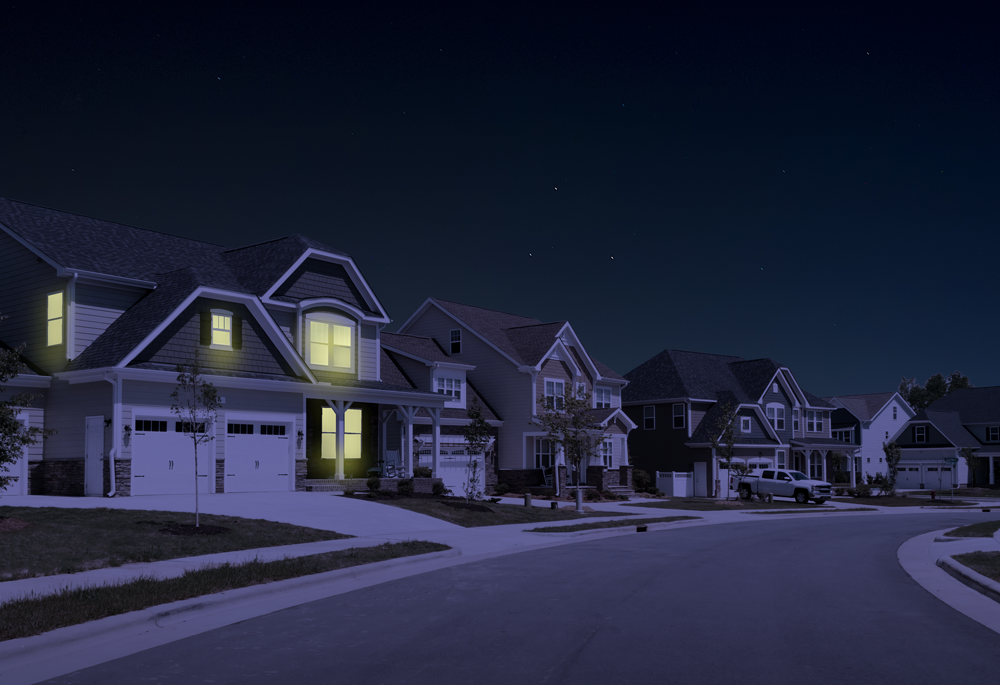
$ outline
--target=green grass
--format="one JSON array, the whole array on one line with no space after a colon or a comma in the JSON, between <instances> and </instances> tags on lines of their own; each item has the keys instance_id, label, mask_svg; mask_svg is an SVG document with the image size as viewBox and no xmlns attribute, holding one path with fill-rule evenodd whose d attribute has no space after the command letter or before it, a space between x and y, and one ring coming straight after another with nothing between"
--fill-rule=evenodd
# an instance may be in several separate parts
<instances>
[{"instance_id":1,"label":"green grass","mask_svg":"<svg viewBox=\"0 0 1000 685\"><path fill-rule=\"evenodd\" d=\"M992 537L995 532L1000 529L1000 520L995 520L991 521L985 521L960 527L943 534L950 537L978 537L987 538Z\"/></svg>"},{"instance_id":2,"label":"green grass","mask_svg":"<svg viewBox=\"0 0 1000 685\"><path fill-rule=\"evenodd\" d=\"M641 503L629 503L623 506L678 510L707 511L742 511L760 509L768 510L817 509L817 504L799 504L795 502L775 501L769 504L755 500L730 500L729 505L723 501L707 498L676 498L668 501Z\"/></svg>"},{"instance_id":3,"label":"green grass","mask_svg":"<svg viewBox=\"0 0 1000 685\"><path fill-rule=\"evenodd\" d=\"M201 514L200 524L227 527L229 532L216 535L181 536L161 533L161 529L171 525L194 523L194 514L143 510L41 508L0 506L0 516L9 518L3 523L24 522L27 526L17 529L9 525L0 527L0 580L76 572L134 562L145 562L256 548L353 537L333 532L262 520Z\"/></svg>"},{"instance_id":4,"label":"green grass","mask_svg":"<svg viewBox=\"0 0 1000 685\"><path fill-rule=\"evenodd\" d=\"M590 522L564 526L536 528L524 531L527 532L552 533L561 533L572 532L595 529L616 528L629 527L633 525L643 525L651 523L670 522L685 520L696 520L702 517L684 516L667 517L640 519L624 521Z\"/></svg>"},{"instance_id":5,"label":"green grass","mask_svg":"<svg viewBox=\"0 0 1000 685\"><path fill-rule=\"evenodd\" d=\"M188 571L176 578L161 580L145 577L112 585L64 590L56 594L40 596L30 596L0 604L0 641L36 635L58 628L209 594L387 560L451 549L445 545L419 540L371 547L364 547L268 562L252 561L241 564L226 563L195 571Z\"/></svg>"},{"instance_id":6,"label":"green grass","mask_svg":"<svg viewBox=\"0 0 1000 685\"><path fill-rule=\"evenodd\" d=\"M635 514L616 512L601 512L578 514L574 510L552 509L530 506L486 503L480 502L475 503L488 508L489 512L472 511L450 506L446 502L455 502L459 500L440 500L425 498L377 500L378 504L400 507L414 512L423 514L467 528L511 524L536 523L567 520L601 516L630 516Z\"/></svg>"},{"instance_id":7,"label":"green grass","mask_svg":"<svg viewBox=\"0 0 1000 685\"><path fill-rule=\"evenodd\" d=\"M803 509L780 511L750 511L745 513L756 515L792 514L800 514L816 512L846 512L869 511L878 511L878 509L870 507L861 507L845 509L841 509L830 507L817 507L810 509Z\"/></svg>"},{"instance_id":8,"label":"green grass","mask_svg":"<svg viewBox=\"0 0 1000 685\"><path fill-rule=\"evenodd\" d=\"M933 506L940 505L945 507L956 506L967 506L974 503L955 500L953 504L950 500L936 500L932 502L925 499L908 496L906 497L865 497L843 498L833 498L832 501L862 505L882 507L919 507L932 505Z\"/></svg>"},{"instance_id":9,"label":"green grass","mask_svg":"<svg viewBox=\"0 0 1000 685\"><path fill-rule=\"evenodd\" d=\"M964 554L956 555L953 558L960 563L988 578L996 582L1000 582L1000 552L988 552L978 551Z\"/></svg>"}]
</instances>

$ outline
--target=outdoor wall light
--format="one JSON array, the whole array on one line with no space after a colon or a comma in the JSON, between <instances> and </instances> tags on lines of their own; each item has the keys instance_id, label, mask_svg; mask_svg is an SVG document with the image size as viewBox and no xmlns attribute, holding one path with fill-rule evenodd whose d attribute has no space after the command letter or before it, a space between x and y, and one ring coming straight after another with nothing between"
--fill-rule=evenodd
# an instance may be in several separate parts
<instances>
[{"instance_id":1,"label":"outdoor wall light","mask_svg":"<svg viewBox=\"0 0 1000 685\"><path fill-rule=\"evenodd\" d=\"M104 423L104 425L106 428L111 426L113 421L111 418L105 418Z\"/></svg>"}]
</instances>

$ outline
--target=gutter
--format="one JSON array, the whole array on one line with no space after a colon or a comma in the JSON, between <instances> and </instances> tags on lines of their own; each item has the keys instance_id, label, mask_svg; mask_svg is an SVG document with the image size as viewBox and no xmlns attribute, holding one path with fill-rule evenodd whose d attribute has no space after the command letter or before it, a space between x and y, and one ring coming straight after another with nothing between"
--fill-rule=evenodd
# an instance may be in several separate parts
<instances>
[{"instance_id":1,"label":"gutter","mask_svg":"<svg viewBox=\"0 0 1000 685\"><path fill-rule=\"evenodd\" d=\"M114 497L116 493L115 460L118 456L119 446L121 441L122 423L122 380L116 372L113 379L111 372L105 372L103 378L112 384L113 390L112 447L109 456L110 489L106 497Z\"/></svg>"}]
</instances>

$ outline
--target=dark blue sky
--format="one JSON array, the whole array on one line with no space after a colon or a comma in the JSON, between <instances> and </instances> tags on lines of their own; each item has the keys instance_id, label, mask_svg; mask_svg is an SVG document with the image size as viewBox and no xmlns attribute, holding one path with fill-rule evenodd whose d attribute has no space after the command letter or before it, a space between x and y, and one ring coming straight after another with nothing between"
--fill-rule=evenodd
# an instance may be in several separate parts
<instances>
[{"instance_id":1,"label":"dark blue sky","mask_svg":"<svg viewBox=\"0 0 1000 685\"><path fill-rule=\"evenodd\" d=\"M961 369L979 386L1000 384L996 282L1000 80L995 17L948 4L932 14L864 9L747 8L700 4L655 12L575 4L560 9L392 6L308 9L247 3L235 11L195 5L151 10L142 2L111 9L2 2L0 51L0 196L234 246L301 232L352 254L398 324L429 295L573 324L592 354L623 374L666 347L774 359L789 365L803 387L822 395L893 390L903 375L919 377Z\"/></svg>"}]
</instances>

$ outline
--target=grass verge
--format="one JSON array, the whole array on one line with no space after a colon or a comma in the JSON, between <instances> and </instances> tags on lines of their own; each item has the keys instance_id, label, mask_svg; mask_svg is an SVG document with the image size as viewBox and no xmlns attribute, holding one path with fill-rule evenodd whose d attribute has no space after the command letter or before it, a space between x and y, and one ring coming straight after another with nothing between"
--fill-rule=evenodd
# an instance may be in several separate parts
<instances>
[{"instance_id":1,"label":"grass verge","mask_svg":"<svg viewBox=\"0 0 1000 685\"><path fill-rule=\"evenodd\" d=\"M161 530L194 522L193 514L157 511L98 508L78 509L19 507L0 506L0 545L0 581L13 579L75 572L135 562L146 562L224 552L352 537L337 533L270 521L201 514L201 526L217 526L228 530L216 535L172 535Z\"/></svg>"},{"instance_id":2,"label":"grass verge","mask_svg":"<svg viewBox=\"0 0 1000 685\"><path fill-rule=\"evenodd\" d=\"M960 563L988 578L996 582L1000 582L1000 552L987 552L977 551L969 553L956 555L953 558Z\"/></svg>"},{"instance_id":3,"label":"grass verge","mask_svg":"<svg viewBox=\"0 0 1000 685\"><path fill-rule=\"evenodd\" d=\"M981 522L960 527L945 533L944 535L950 537L978 537L987 538L992 537L997 530L1000 530L1000 520Z\"/></svg>"},{"instance_id":4,"label":"grass verge","mask_svg":"<svg viewBox=\"0 0 1000 685\"><path fill-rule=\"evenodd\" d=\"M682 520L695 520L702 517L686 516L674 516L670 517L648 518L632 520L627 522L623 521L589 522L565 526L549 527L537 528L524 531L525 532L556 533L561 533L572 532L595 529L616 528L627 527L634 525L643 525L651 523L670 522Z\"/></svg>"},{"instance_id":5,"label":"grass verge","mask_svg":"<svg viewBox=\"0 0 1000 685\"><path fill-rule=\"evenodd\" d=\"M223 564L185 573L180 577L162 580L145 577L118 584L65 590L53 595L30 596L0 604L0 641L36 635L55 629L177 601L239 588L325 572L354 566L450 549L447 545L429 542L412 541L359 548L267 562L252 561L241 564Z\"/></svg>"},{"instance_id":6,"label":"grass verge","mask_svg":"<svg viewBox=\"0 0 1000 685\"><path fill-rule=\"evenodd\" d=\"M465 503L458 500L440 500L421 498L408 499L377 500L378 503L403 508L414 512L423 514L467 528L499 525L568 520L600 516L630 516L635 514L616 512L598 512L579 514L572 510L562 509L551 509L532 506L497 504L478 502L474 505L478 510L467 509L456 505Z\"/></svg>"},{"instance_id":7,"label":"grass verge","mask_svg":"<svg viewBox=\"0 0 1000 685\"><path fill-rule=\"evenodd\" d=\"M662 509L702 511L714 511L781 510L802 509L817 510L817 504L799 504L795 502L775 501L769 504L755 500L732 500L728 502L705 498L676 498L667 501L651 502L638 504L630 503L626 506Z\"/></svg>"},{"instance_id":8,"label":"grass verge","mask_svg":"<svg viewBox=\"0 0 1000 685\"><path fill-rule=\"evenodd\" d=\"M941 506L945 507L956 506L968 506L973 504L972 502L944 500L939 499L932 501L922 498L908 497L865 497L843 498L833 498L833 501L862 505L882 507L904 507Z\"/></svg>"},{"instance_id":9,"label":"grass verge","mask_svg":"<svg viewBox=\"0 0 1000 685\"><path fill-rule=\"evenodd\" d=\"M796 514L800 514L818 512L843 512L872 511L878 511L878 509L870 507L861 507L845 509L841 509L830 507L815 507L811 509L802 509L779 511L749 511L744 513L755 515Z\"/></svg>"}]
</instances>

